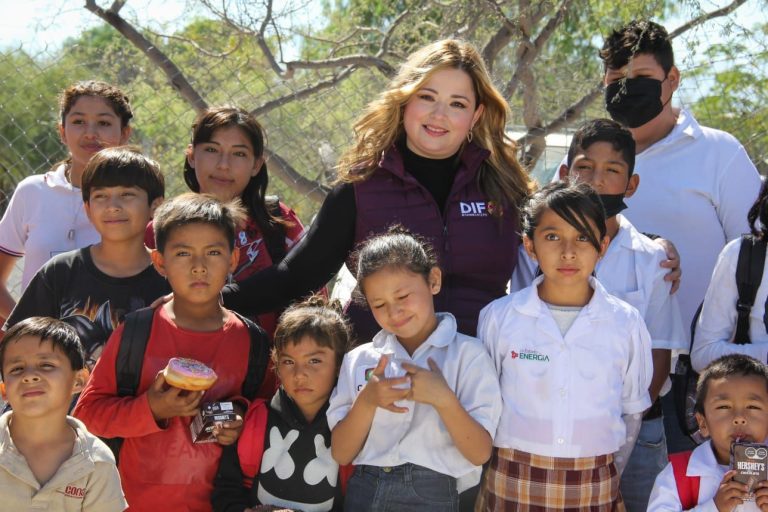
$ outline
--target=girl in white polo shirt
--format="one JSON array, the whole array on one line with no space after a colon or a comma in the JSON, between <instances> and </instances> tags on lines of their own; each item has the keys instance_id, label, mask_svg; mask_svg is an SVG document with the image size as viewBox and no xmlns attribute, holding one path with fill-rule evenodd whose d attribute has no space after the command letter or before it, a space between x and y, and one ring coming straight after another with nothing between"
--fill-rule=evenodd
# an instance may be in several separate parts
<instances>
[{"instance_id":1,"label":"girl in white polo shirt","mask_svg":"<svg viewBox=\"0 0 768 512\"><path fill-rule=\"evenodd\" d=\"M491 360L478 339L457 333L454 315L434 312L433 296L440 291L441 273L431 249L402 228L392 228L388 234L369 239L359 251L357 277L360 290L382 329L370 343L361 345L345 355L327 413L328 423L332 430L332 455L341 464L354 463L356 467L347 487L345 510L387 512L409 511L458 511L458 492L479 483L480 466L489 459L501 408L501 395Z\"/></svg>"},{"instance_id":2,"label":"girl in white polo shirt","mask_svg":"<svg viewBox=\"0 0 768 512\"><path fill-rule=\"evenodd\" d=\"M624 510L619 493L619 477L639 430L642 412L651 405L648 392L652 371L650 336L637 309L608 294L593 276L594 267L607 248L605 214L593 189L583 184L553 183L534 194L523 211L522 225L526 252L537 261L542 273L530 287L493 302L481 311L478 333L492 357L503 394L502 417L494 439L494 452L481 489L476 510L580 510L603 511Z\"/></svg>"}]
</instances>

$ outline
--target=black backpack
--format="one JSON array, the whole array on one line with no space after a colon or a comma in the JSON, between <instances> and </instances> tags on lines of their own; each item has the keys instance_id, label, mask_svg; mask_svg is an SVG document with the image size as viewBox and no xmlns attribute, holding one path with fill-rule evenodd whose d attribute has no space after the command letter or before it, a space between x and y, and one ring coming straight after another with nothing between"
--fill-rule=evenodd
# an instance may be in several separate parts
<instances>
[{"instance_id":1,"label":"black backpack","mask_svg":"<svg viewBox=\"0 0 768 512\"><path fill-rule=\"evenodd\" d=\"M117 397L135 396L139 386L144 357L151 330L154 313L154 308L146 307L127 314L124 319L124 327L118 352L115 367L117 386ZM242 386L242 395L250 401L255 398L265 374L270 356L270 342L264 330L251 320L235 313L238 317L247 326L250 336L250 346L246 378ZM124 438L101 438L112 450L117 461Z\"/></svg>"},{"instance_id":2,"label":"black backpack","mask_svg":"<svg viewBox=\"0 0 768 512\"><path fill-rule=\"evenodd\" d=\"M751 235L742 235L735 277L738 291L738 299L736 304L737 320L734 344L746 344L751 343L749 335L749 318L762 277L766 256L766 241L756 238ZM697 322L703 306L703 301L695 313L691 325L691 340L688 354L679 354L674 373L671 375L673 398L679 425L683 433L698 443L702 441L694 413L695 399L698 374L693 370L690 358ZM767 299L764 321L768 332L768 301Z\"/></svg>"}]
</instances>

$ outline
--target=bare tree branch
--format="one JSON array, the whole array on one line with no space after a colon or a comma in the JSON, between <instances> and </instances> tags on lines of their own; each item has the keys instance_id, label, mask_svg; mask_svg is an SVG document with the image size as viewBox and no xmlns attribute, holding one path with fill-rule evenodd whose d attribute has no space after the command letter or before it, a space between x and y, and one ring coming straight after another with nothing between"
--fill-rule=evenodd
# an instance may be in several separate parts
<instances>
[{"instance_id":1,"label":"bare tree branch","mask_svg":"<svg viewBox=\"0 0 768 512\"><path fill-rule=\"evenodd\" d=\"M298 69L319 69L345 67L349 66L364 67L376 67L386 76L390 76L394 74L394 68L388 63L379 57L362 54L358 54L316 61L293 61L286 63L287 70L286 74L292 74L293 70Z\"/></svg>"},{"instance_id":2,"label":"bare tree branch","mask_svg":"<svg viewBox=\"0 0 768 512\"><path fill-rule=\"evenodd\" d=\"M501 50L507 46L515 35L520 33L520 29L518 25L507 17L503 12L499 4L494 0L487 0L488 5L490 5L498 18L502 20L502 25L499 29L489 40L484 47L481 53L489 71L492 71L494 62Z\"/></svg>"},{"instance_id":3,"label":"bare tree branch","mask_svg":"<svg viewBox=\"0 0 768 512\"><path fill-rule=\"evenodd\" d=\"M96 0L86 0L85 8L104 20L112 26L141 51L160 69L164 72L173 88L198 111L207 107L206 103L192 86L178 67L158 48L148 40L129 23L116 12L106 11L96 4Z\"/></svg>"},{"instance_id":4,"label":"bare tree branch","mask_svg":"<svg viewBox=\"0 0 768 512\"><path fill-rule=\"evenodd\" d=\"M109 11L117 15L124 5L126 1L127 0L114 0L113 4L110 6Z\"/></svg>"},{"instance_id":5,"label":"bare tree branch","mask_svg":"<svg viewBox=\"0 0 768 512\"><path fill-rule=\"evenodd\" d=\"M272 0L268 0L267 5L267 11L257 34L255 34L257 43L265 57L266 57L271 67L276 74L281 77L285 77L283 70L276 60L265 38L265 31L271 20L272 16Z\"/></svg>"},{"instance_id":6,"label":"bare tree branch","mask_svg":"<svg viewBox=\"0 0 768 512\"><path fill-rule=\"evenodd\" d=\"M288 103L299 100L312 95L320 91L334 86L350 76L355 67L348 67L336 76L322 82L319 82L296 92L271 100L251 111L251 114L259 118L265 115L276 108Z\"/></svg>"},{"instance_id":7,"label":"bare tree branch","mask_svg":"<svg viewBox=\"0 0 768 512\"><path fill-rule=\"evenodd\" d=\"M513 95L519 83L522 73L531 66L533 62L538 56L545 45L565 18L565 15L573 2L573 0L562 0L560 5L533 42L529 44L521 44L518 54L517 64L512 76L502 92L503 97L509 98ZM543 16L543 10L540 5L537 16Z\"/></svg>"},{"instance_id":8,"label":"bare tree branch","mask_svg":"<svg viewBox=\"0 0 768 512\"><path fill-rule=\"evenodd\" d=\"M240 35L237 39L237 43L230 49L224 52L218 53L214 53L207 50L193 40L189 38L172 34L163 34L155 32L149 29L145 31L156 37L161 38L180 41L191 46L200 53L209 57L220 59L227 57L239 49L242 44L243 39Z\"/></svg>"},{"instance_id":9,"label":"bare tree branch","mask_svg":"<svg viewBox=\"0 0 768 512\"><path fill-rule=\"evenodd\" d=\"M691 20L669 33L669 38L674 38L689 30L710 20L719 17L725 16L731 13L746 2L748 0L735 0L724 7L701 15Z\"/></svg>"},{"instance_id":10,"label":"bare tree branch","mask_svg":"<svg viewBox=\"0 0 768 512\"><path fill-rule=\"evenodd\" d=\"M277 177L282 181L301 194L318 203L323 202L329 190L318 182L306 178L293 168L283 157L265 148L265 155L268 160L269 172Z\"/></svg>"}]
</instances>

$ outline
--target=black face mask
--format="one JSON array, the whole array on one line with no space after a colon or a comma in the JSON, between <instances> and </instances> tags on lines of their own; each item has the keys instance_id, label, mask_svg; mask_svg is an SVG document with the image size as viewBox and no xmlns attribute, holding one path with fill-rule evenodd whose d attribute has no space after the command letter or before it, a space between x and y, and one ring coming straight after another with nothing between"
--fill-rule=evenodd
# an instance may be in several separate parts
<instances>
[{"instance_id":1,"label":"black face mask","mask_svg":"<svg viewBox=\"0 0 768 512\"><path fill-rule=\"evenodd\" d=\"M616 215L628 207L624 202L624 193L620 194L600 194L599 197L602 203L606 213L606 219Z\"/></svg>"},{"instance_id":2,"label":"black face mask","mask_svg":"<svg viewBox=\"0 0 768 512\"><path fill-rule=\"evenodd\" d=\"M661 113L664 106L661 101L662 81L646 77L638 77L621 80L608 84L605 90L605 98L606 108L612 119L631 128L636 128L645 124L653 119Z\"/></svg>"}]
</instances>

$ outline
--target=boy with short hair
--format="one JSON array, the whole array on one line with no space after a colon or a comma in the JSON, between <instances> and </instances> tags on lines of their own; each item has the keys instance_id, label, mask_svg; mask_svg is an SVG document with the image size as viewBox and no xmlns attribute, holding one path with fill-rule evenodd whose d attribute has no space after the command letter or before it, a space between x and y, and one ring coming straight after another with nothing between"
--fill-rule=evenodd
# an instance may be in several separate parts
<instances>
[{"instance_id":1,"label":"boy with short hair","mask_svg":"<svg viewBox=\"0 0 768 512\"><path fill-rule=\"evenodd\" d=\"M81 188L85 211L89 219L101 236L100 243L58 255L47 262L35 275L5 325L10 326L30 316L48 316L60 319L74 327L78 332L86 353L86 364L91 370L109 335L126 314L149 304L169 291L167 283L153 267L149 251L143 244L144 228L158 205L162 202L164 193L164 179L157 164L132 147L116 147L102 150L91 158L83 173Z\"/></svg>"},{"instance_id":2,"label":"boy with short hair","mask_svg":"<svg viewBox=\"0 0 768 512\"><path fill-rule=\"evenodd\" d=\"M748 496L746 485L733 480L736 471L729 469L731 444L737 438L745 442L764 443L768 434L768 367L756 359L740 354L732 354L716 359L698 377L695 411L700 430L709 440L697 447L678 463L683 465L675 472L674 463L669 463L656 480L647 510L655 512L688 510L705 511L731 511L742 512L764 510L768 509L768 481L758 482L754 501L743 501ZM689 490L698 488L698 494L681 498L681 488Z\"/></svg>"},{"instance_id":3,"label":"boy with short hair","mask_svg":"<svg viewBox=\"0 0 768 512\"><path fill-rule=\"evenodd\" d=\"M678 296L684 325L688 326L703 298L716 261L725 244L748 231L747 214L759 191L760 177L743 146L731 134L700 125L689 110L673 106L672 98L680 85L681 74L675 63L671 39L663 26L648 20L634 20L609 34L599 54L604 65L605 105L612 118L628 127L636 143L636 172L645 184L628 202L627 218L642 232L656 234L674 243L679 253L687 278L682 279Z\"/></svg>"},{"instance_id":4,"label":"boy with short hair","mask_svg":"<svg viewBox=\"0 0 768 512\"><path fill-rule=\"evenodd\" d=\"M0 372L2 395L14 409L0 416L0 486L3 510L24 510L39 509L67 511L122 511L127 507L112 453L102 441L88 432L81 422L67 415L72 393L80 389L87 377L82 346L74 329L61 321L44 317L32 317L17 324L6 333L0 345Z\"/></svg>"},{"instance_id":5,"label":"boy with short hair","mask_svg":"<svg viewBox=\"0 0 768 512\"><path fill-rule=\"evenodd\" d=\"M667 456L664 440L664 430L659 395L669 390L667 382L671 364L671 350L687 348L684 329L676 296L669 294L671 283L664 280L667 270L659 265L667 258L663 249L636 229L620 212L626 207L624 199L632 196L639 187L639 176L633 173L635 158L635 143L630 132L617 123L607 119L596 119L585 123L575 132L568 151L565 165L561 165L559 172L561 180L573 180L590 184L599 194L606 211L607 234L611 240L604 256L598 263L595 270L598 279L608 292L638 309L646 324L652 339L653 378L649 391L654 405L644 414L637 443L631 454L617 454L616 464L625 468L622 474L621 493L629 511L645 511L654 480L666 464ZM512 291L528 285L534 276L535 263L522 254L512 281Z\"/></svg>"},{"instance_id":6,"label":"boy with short hair","mask_svg":"<svg viewBox=\"0 0 768 512\"><path fill-rule=\"evenodd\" d=\"M98 436L124 438L118 464L127 500L137 510L211 510L210 497L222 445L233 444L242 428L242 419L226 423L217 433L217 443L193 444L190 432L191 417L198 415L204 393L206 402L238 400L242 384L246 381L252 344L249 329L240 318L220 305L220 292L239 259L234 247L235 230L246 214L237 201L223 204L209 195L188 193L166 202L157 209L153 223L157 249L152 252L153 263L160 274L166 277L173 291L173 299L155 309L150 335L144 353L140 382L135 396L118 397L115 365L124 327L120 326L112 334L74 412ZM185 357L200 361L216 371L219 379L205 392L185 392L166 384L161 371L172 357ZM269 347L266 335L262 334L259 349L265 358Z\"/></svg>"}]
</instances>

